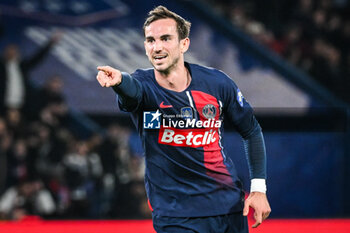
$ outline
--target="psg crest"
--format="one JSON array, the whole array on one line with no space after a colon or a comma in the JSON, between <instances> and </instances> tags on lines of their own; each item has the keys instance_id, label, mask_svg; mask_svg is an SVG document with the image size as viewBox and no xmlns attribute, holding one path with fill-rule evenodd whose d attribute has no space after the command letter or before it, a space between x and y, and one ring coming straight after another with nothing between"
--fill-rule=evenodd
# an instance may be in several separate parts
<instances>
[{"instance_id":1,"label":"psg crest","mask_svg":"<svg viewBox=\"0 0 350 233\"><path fill-rule=\"evenodd\" d=\"M208 119L214 119L216 115L217 109L216 111L216 107L212 104L208 104L206 105L205 105L202 111L202 112L205 118L206 117Z\"/></svg>"}]
</instances>

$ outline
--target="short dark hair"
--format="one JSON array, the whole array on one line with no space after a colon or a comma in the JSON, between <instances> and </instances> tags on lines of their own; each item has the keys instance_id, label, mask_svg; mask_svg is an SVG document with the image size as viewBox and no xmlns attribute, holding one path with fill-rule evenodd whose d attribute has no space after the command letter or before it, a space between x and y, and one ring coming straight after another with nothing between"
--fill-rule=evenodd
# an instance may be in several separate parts
<instances>
[{"instance_id":1,"label":"short dark hair","mask_svg":"<svg viewBox=\"0 0 350 233\"><path fill-rule=\"evenodd\" d=\"M169 10L165 7L160 5L155 8L149 12L144 24L143 27L144 35L145 33L145 28L151 24L153 22L157 20L162 19L170 18L175 20L176 21L178 34L180 40L185 38L189 36L191 24L190 22L184 19L179 15Z\"/></svg>"}]
</instances>

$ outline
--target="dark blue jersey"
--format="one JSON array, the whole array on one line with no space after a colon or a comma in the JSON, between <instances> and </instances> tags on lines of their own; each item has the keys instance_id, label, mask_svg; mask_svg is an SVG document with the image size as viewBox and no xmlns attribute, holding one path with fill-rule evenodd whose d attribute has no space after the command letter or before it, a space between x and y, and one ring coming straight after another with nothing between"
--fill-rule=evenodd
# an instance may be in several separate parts
<instances>
[{"instance_id":1,"label":"dark blue jersey","mask_svg":"<svg viewBox=\"0 0 350 233\"><path fill-rule=\"evenodd\" d=\"M155 214L177 217L193 217L218 215L241 211L243 207L243 197L242 186L237 176L233 162L226 155L222 145L223 129L223 121L229 119L243 138L247 138L260 127L253 115L252 109L246 101L233 81L225 74L218 70L197 65L185 63L192 77L190 85L183 92L177 92L161 87L156 81L153 69L138 70L131 75L133 80L138 80L137 97L131 100L127 98L119 99L119 105L122 110L129 111L142 139L145 154L146 164L145 185L150 204Z\"/></svg>"}]
</instances>

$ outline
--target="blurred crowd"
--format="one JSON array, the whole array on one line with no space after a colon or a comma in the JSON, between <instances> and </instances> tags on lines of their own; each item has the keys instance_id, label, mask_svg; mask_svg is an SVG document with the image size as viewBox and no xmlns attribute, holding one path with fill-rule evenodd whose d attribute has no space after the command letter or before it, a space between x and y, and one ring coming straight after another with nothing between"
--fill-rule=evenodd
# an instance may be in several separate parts
<instances>
[{"instance_id":1,"label":"blurred crowd","mask_svg":"<svg viewBox=\"0 0 350 233\"><path fill-rule=\"evenodd\" d=\"M350 92L347 91L350 87L350 2L346 0L286 0L278 1L268 0L264 1L254 0L201 0L211 4L216 11L242 30L249 34L258 42L270 48L288 61L306 72L323 86L345 101L350 102Z\"/></svg>"},{"instance_id":2,"label":"blurred crowd","mask_svg":"<svg viewBox=\"0 0 350 233\"><path fill-rule=\"evenodd\" d=\"M18 46L13 44L5 46L0 64L1 81L0 116L0 219L18 220L28 216L35 215L44 218L66 219L113 218L150 218L150 213L145 192L143 179L144 173L144 158L132 150L129 142L131 134L130 129L111 122L107 126L105 132L99 133L92 133L88 136L82 135L75 129L70 112L64 99L62 78L58 75L48 77L46 83L38 89L31 85L27 76L29 70L35 68L45 57L50 50L60 39L60 35L54 34L49 42L30 57L21 58Z\"/></svg>"}]
</instances>

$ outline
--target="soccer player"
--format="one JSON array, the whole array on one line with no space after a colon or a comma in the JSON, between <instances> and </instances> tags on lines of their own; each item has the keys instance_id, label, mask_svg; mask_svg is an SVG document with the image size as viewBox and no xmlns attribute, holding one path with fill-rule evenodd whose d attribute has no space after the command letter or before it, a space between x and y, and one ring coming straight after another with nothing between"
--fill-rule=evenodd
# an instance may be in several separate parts
<instances>
[{"instance_id":1,"label":"soccer player","mask_svg":"<svg viewBox=\"0 0 350 233\"><path fill-rule=\"evenodd\" d=\"M131 75L108 66L99 66L97 79L102 87L112 87L117 94L119 107L124 111L130 112L133 120L143 141L146 163L145 185L151 208L154 228L158 232L237 232L242 233L248 232L247 215L250 207L254 208L256 221L252 227L257 227L269 214L271 210L266 195L266 160L264 140L260 127L253 114L251 108L231 78L222 72L215 69L185 62L184 55L190 44L189 34L191 23L161 5L150 11L144 24L145 48L147 56L153 67L152 69L138 69ZM244 202L244 194L233 163L226 155L221 143L223 136L222 132L224 119L229 119L243 138L251 179L251 189L248 197Z\"/></svg>"}]
</instances>

